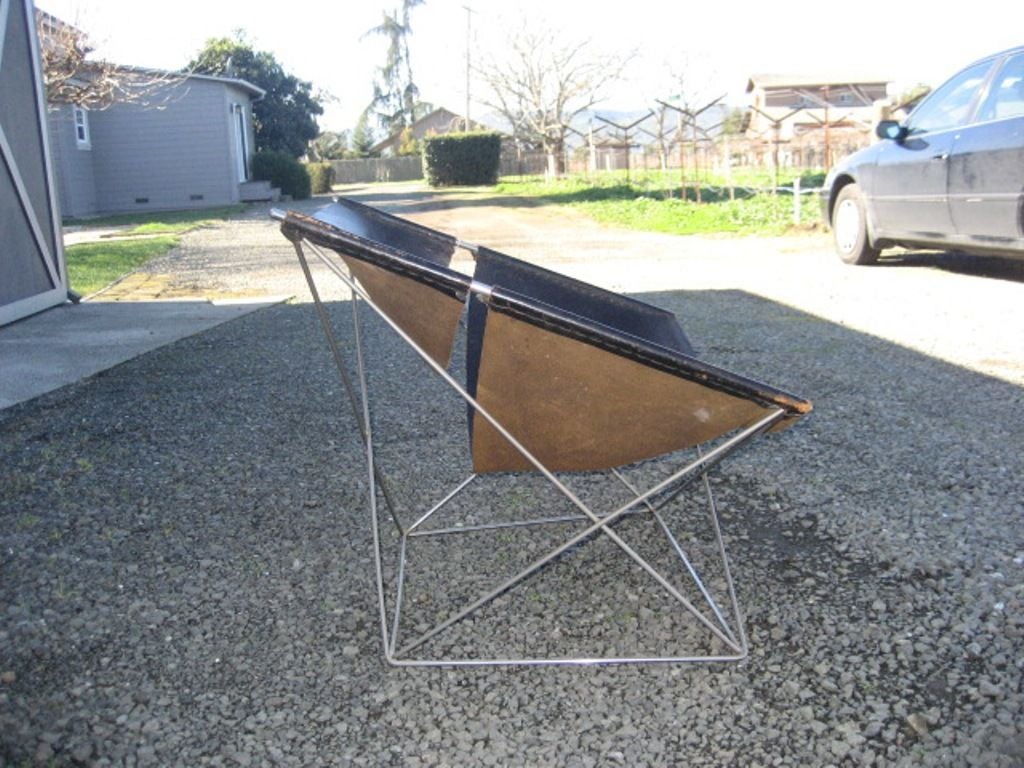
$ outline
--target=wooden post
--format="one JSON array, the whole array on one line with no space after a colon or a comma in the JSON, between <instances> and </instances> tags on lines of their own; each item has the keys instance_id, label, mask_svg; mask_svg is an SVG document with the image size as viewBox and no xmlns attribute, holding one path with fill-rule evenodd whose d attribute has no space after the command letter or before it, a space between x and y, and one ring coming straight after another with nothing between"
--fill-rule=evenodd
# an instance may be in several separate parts
<instances>
[{"instance_id":1,"label":"wooden post","mask_svg":"<svg viewBox=\"0 0 1024 768\"><path fill-rule=\"evenodd\" d=\"M594 141L594 132L592 122L588 129L589 159L589 168L592 173L597 171L597 160L596 147Z\"/></svg>"},{"instance_id":2,"label":"wooden post","mask_svg":"<svg viewBox=\"0 0 1024 768\"><path fill-rule=\"evenodd\" d=\"M681 199L687 200L686 183L685 139L683 128L683 114L680 110L677 115L677 131L679 147L680 167Z\"/></svg>"},{"instance_id":3,"label":"wooden post","mask_svg":"<svg viewBox=\"0 0 1024 768\"><path fill-rule=\"evenodd\" d=\"M830 159L831 154L830 121L829 107L830 105L830 90L828 84L824 88L824 145L825 143L824 152L825 158L824 163L824 167L831 168Z\"/></svg>"},{"instance_id":4,"label":"wooden post","mask_svg":"<svg viewBox=\"0 0 1024 768\"><path fill-rule=\"evenodd\" d=\"M628 125L621 125L612 121L597 115L597 119L607 124L619 129L622 133L622 146L624 147L626 155L626 177L627 185L630 181L630 131L637 127L641 123L654 114L650 111L639 119Z\"/></svg>"},{"instance_id":5,"label":"wooden post","mask_svg":"<svg viewBox=\"0 0 1024 768\"><path fill-rule=\"evenodd\" d=\"M772 180L773 182L772 195L776 195L779 182L779 159L778 150L780 138L781 125L780 121L773 124L772 137L772 165L773 175Z\"/></svg>"},{"instance_id":6,"label":"wooden post","mask_svg":"<svg viewBox=\"0 0 1024 768\"><path fill-rule=\"evenodd\" d=\"M696 184L696 203L702 203L701 183L699 171L698 144L698 138L697 133L698 129L696 119L694 119L692 125L692 148L693 158L694 176Z\"/></svg>"}]
</instances>

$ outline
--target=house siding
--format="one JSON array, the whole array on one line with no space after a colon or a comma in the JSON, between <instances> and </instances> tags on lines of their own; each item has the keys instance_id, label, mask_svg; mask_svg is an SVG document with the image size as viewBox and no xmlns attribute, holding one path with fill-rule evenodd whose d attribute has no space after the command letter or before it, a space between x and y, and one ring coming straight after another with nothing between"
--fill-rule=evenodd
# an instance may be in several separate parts
<instances>
[{"instance_id":1,"label":"house siding","mask_svg":"<svg viewBox=\"0 0 1024 768\"><path fill-rule=\"evenodd\" d=\"M98 209L104 212L192 208L238 202L238 187L234 166L234 142L227 140L230 126L225 85L218 83L189 80L166 88L150 100L152 104L116 104L92 115L92 148Z\"/></svg>"},{"instance_id":2,"label":"house siding","mask_svg":"<svg viewBox=\"0 0 1024 768\"><path fill-rule=\"evenodd\" d=\"M76 139L73 109L70 105L50 105L48 120L51 148L55 165L61 170L57 175L57 183L63 217L76 218L94 215L98 212L92 150L79 148ZM90 113L90 128L94 116Z\"/></svg>"}]
</instances>

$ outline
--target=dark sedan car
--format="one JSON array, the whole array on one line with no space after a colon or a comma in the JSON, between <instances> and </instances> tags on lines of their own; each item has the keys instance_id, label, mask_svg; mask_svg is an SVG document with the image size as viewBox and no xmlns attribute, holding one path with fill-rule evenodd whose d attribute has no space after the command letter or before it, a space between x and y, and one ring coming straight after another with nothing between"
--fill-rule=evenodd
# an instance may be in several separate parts
<instances>
[{"instance_id":1,"label":"dark sedan car","mask_svg":"<svg viewBox=\"0 0 1024 768\"><path fill-rule=\"evenodd\" d=\"M883 120L876 129L881 141L842 160L828 175L822 195L824 219L832 227L836 249L845 263L868 264L875 262L881 249L894 246L947 248L966 252L1024 256L1024 46L982 59L964 69L926 97L902 124Z\"/></svg>"}]
</instances>

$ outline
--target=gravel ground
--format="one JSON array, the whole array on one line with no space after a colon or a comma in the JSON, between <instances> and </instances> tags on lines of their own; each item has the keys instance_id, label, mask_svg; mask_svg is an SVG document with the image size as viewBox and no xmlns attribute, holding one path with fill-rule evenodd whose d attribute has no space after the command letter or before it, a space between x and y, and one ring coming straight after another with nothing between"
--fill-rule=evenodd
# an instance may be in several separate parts
<instances>
[{"instance_id":1,"label":"gravel ground","mask_svg":"<svg viewBox=\"0 0 1024 768\"><path fill-rule=\"evenodd\" d=\"M807 396L817 410L789 431L765 437L718 470L715 485L752 648L741 664L454 670L388 668L381 659L360 447L310 306L301 302L269 308L138 358L78 384L0 412L0 763L13 765L782 766L1024 766L1024 512L1022 271L1001 261L970 262L948 254L899 257L894 266L855 270L835 265L819 237L771 240L674 238L609 230L545 209L498 208L482 197L431 197L389 187L366 198L488 244L618 288L675 311L705 359ZM387 383L416 374L416 364L371 322L374 362L391 355L375 425L401 504L423 503L418 479L458 477L466 449L441 439L465 414L428 383L397 387ZM196 233L154 268L196 288L305 294L290 248L258 208L225 226ZM544 585L571 602L560 614L543 597L525 607L519 635L558 640L562 625L595 600L603 600L613 629L582 639L617 648L651 625L657 644L675 636L639 590L597 550L575 564L577 574L608 577L589 595L554 568ZM476 579L492 565L482 545L471 542L444 565ZM516 478L513 496L525 507L542 500L528 480ZM587 477L578 480L596 499L608 491ZM345 318L344 292L334 292L332 310ZM488 618L479 624L478 642L490 643Z\"/></svg>"}]
</instances>

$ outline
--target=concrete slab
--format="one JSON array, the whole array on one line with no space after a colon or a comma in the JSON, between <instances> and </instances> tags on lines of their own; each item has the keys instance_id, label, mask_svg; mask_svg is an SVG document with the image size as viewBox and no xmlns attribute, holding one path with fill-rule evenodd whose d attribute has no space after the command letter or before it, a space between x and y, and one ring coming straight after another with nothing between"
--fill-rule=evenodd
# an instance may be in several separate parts
<instances>
[{"instance_id":1,"label":"concrete slab","mask_svg":"<svg viewBox=\"0 0 1024 768\"><path fill-rule=\"evenodd\" d=\"M0 328L0 410L25 401L97 373L149 351L287 299L287 295L210 301L203 299L180 299L161 301L86 302L76 305L64 305Z\"/></svg>"}]
</instances>

